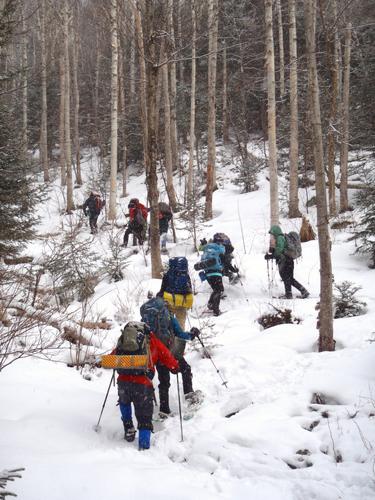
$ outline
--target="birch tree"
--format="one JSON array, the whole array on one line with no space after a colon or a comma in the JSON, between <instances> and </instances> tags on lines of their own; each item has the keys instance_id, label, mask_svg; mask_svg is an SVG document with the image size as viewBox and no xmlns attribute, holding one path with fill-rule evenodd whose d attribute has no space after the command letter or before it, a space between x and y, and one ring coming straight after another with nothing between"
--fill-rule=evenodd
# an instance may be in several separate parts
<instances>
[{"instance_id":1,"label":"birch tree","mask_svg":"<svg viewBox=\"0 0 375 500\"><path fill-rule=\"evenodd\" d=\"M170 43L172 50L172 57L170 63L170 114L171 118L170 122L171 136L172 157L173 169L179 169L179 163L178 141L177 126L176 109L177 93L176 72L175 51L175 40L173 14L174 0L167 0L168 14L168 28Z\"/></svg>"},{"instance_id":2,"label":"birch tree","mask_svg":"<svg viewBox=\"0 0 375 500\"><path fill-rule=\"evenodd\" d=\"M311 106L312 129L313 139L313 152L315 168L315 181L317 204L317 219L320 265L320 298L319 321L319 351L333 351L335 347L333 336L332 276L332 269L330 249L331 242L329 232L325 180L323 144L318 77L316 55L316 0L304 0L307 61L308 67L308 96Z\"/></svg>"},{"instance_id":3,"label":"birch tree","mask_svg":"<svg viewBox=\"0 0 375 500\"><path fill-rule=\"evenodd\" d=\"M76 184L80 186L82 185L82 178L80 160L80 141L79 124L80 102L78 79L78 71L79 49L80 43L78 31L77 20L79 13L79 7L77 3L75 14L75 21L73 25L72 67L73 96L74 108L74 142L75 156L76 178Z\"/></svg>"},{"instance_id":4,"label":"birch tree","mask_svg":"<svg viewBox=\"0 0 375 500\"><path fill-rule=\"evenodd\" d=\"M116 217L117 180L118 148L118 24L117 26L118 21L117 17L118 13L118 9L117 0L111 0L111 9L110 13L111 21L111 94L111 156L110 179L109 207L108 214L108 219L113 221Z\"/></svg>"},{"instance_id":5,"label":"birch tree","mask_svg":"<svg viewBox=\"0 0 375 500\"><path fill-rule=\"evenodd\" d=\"M278 25L278 30L279 52L279 68L280 74L279 78L280 94L280 98L283 102L285 95L285 68L284 45L283 24L282 11L281 0L276 0L277 15Z\"/></svg>"},{"instance_id":6,"label":"birch tree","mask_svg":"<svg viewBox=\"0 0 375 500\"><path fill-rule=\"evenodd\" d=\"M190 123L189 146L189 159L188 170L187 193L187 198L189 204L192 200L193 188L193 174L194 158L195 136L195 125L196 93L196 35L197 37L196 28L196 5L195 0L191 0L192 29L192 41L191 64L191 84L190 107Z\"/></svg>"},{"instance_id":7,"label":"birch tree","mask_svg":"<svg viewBox=\"0 0 375 500\"><path fill-rule=\"evenodd\" d=\"M267 92L268 102L267 106L268 140L268 160L270 184L270 211L271 225L278 224L279 222L278 184L277 167L276 123L276 109L275 86L275 74L274 51L273 26L272 15L272 0L265 0L266 43L266 62L267 84Z\"/></svg>"},{"instance_id":8,"label":"birch tree","mask_svg":"<svg viewBox=\"0 0 375 500\"><path fill-rule=\"evenodd\" d=\"M40 34L41 56L41 115L40 138L40 156L43 169L44 181L48 183L50 179L49 172L48 149L47 113L47 60L46 37L46 27L45 23L46 9L46 0L39 0L39 12Z\"/></svg>"},{"instance_id":9,"label":"birch tree","mask_svg":"<svg viewBox=\"0 0 375 500\"><path fill-rule=\"evenodd\" d=\"M66 193L67 213L71 213L74 208L73 193L72 163L71 144L70 112L70 59L69 52L70 30L71 15L68 3L68 0L65 0L63 7L63 40L64 52L63 54L65 81L64 112L64 138L66 173L66 185L67 189Z\"/></svg>"},{"instance_id":10,"label":"birch tree","mask_svg":"<svg viewBox=\"0 0 375 500\"><path fill-rule=\"evenodd\" d=\"M64 133L65 125L65 92L66 94L65 85L66 80L65 71L65 60L64 51L60 49L59 60L59 78L60 88L59 111L59 154L60 174L60 178L61 186L66 186L67 179L66 176L65 145L65 131Z\"/></svg>"},{"instance_id":11,"label":"birch tree","mask_svg":"<svg viewBox=\"0 0 375 500\"><path fill-rule=\"evenodd\" d=\"M348 158L349 136L349 109L350 87L350 69L351 47L352 26L350 22L346 24L345 33L344 58L343 84L342 107L341 118L342 122L341 135L340 162L340 212L344 212L349 209L348 194Z\"/></svg>"},{"instance_id":12,"label":"birch tree","mask_svg":"<svg viewBox=\"0 0 375 500\"><path fill-rule=\"evenodd\" d=\"M207 145L208 149L207 158L206 189L205 218L210 220L213 215L213 209L212 205L213 199L213 193L215 181L216 143L216 80L217 58L218 17L218 0L209 0L208 5L208 19L209 41L208 70L208 112Z\"/></svg>"},{"instance_id":13,"label":"birch tree","mask_svg":"<svg viewBox=\"0 0 375 500\"><path fill-rule=\"evenodd\" d=\"M298 125L298 88L297 45L296 16L296 0L288 0L289 20L289 48L290 60L289 64L290 70L289 76L290 84L290 91L289 95L290 103L290 144L289 151L290 169L289 192L289 218L300 217L298 194L298 172L299 150Z\"/></svg>"},{"instance_id":14,"label":"birch tree","mask_svg":"<svg viewBox=\"0 0 375 500\"><path fill-rule=\"evenodd\" d=\"M223 44L222 54L223 58L223 72L222 95L222 132L223 144L229 144L228 120L228 89L227 91L228 83L227 60L227 52L226 43L224 39Z\"/></svg>"}]
</instances>

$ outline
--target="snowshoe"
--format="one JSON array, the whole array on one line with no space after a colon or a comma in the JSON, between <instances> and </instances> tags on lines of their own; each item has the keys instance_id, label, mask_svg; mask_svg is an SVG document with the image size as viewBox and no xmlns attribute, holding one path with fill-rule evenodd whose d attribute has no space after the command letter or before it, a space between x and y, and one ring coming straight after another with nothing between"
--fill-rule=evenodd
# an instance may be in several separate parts
<instances>
[{"instance_id":1,"label":"snowshoe","mask_svg":"<svg viewBox=\"0 0 375 500\"><path fill-rule=\"evenodd\" d=\"M202 391L198 390L192 392L185 395L185 399L187 407L186 408L183 414L183 419L186 420L190 420L201 406L204 400L204 394Z\"/></svg>"},{"instance_id":2,"label":"snowshoe","mask_svg":"<svg viewBox=\"0 0 375 500\"><path fill-rule=\"evenodd\" d=\"M135 439L136 431L133 425L130 427L125 427L125 431L124 438L127 442L133 442Z\"/></svg>"}]
</instances>

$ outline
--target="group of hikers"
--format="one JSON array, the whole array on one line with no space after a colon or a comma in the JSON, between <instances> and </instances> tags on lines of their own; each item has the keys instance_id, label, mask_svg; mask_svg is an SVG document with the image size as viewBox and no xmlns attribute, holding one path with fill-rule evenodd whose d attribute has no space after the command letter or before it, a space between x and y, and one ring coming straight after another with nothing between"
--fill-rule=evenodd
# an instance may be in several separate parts
<instances>
[{"instance_id":1,"label":"group of hikers","mask_svg":"<svg viewBox=\"0 0 375 500\"><path fill-rule=\"evenodd\" d=\"M151 294L140 309L141 322L131 321L126 324L112 354L130 358L129 365L117 369L119 405L124 429L124 439L130 442L135 441L136 431L133 421L132 404L138 425L138 446L141 451L149 448L151 439L154 392L152 380L156 369L159 382L159 417L165 420L171 413L169 401L170 373L175 374L181 373L185 401L191 405L198 403L202 393L193 389L191 368L184 356L186 343L196 338L200 339L200 331L196 327L186 330L187 311L192 307L193 297L191 281L186 257L174 257L169 259L168 267L162 278L160 290L154 298ZM215 316L221 315L220 302L224 295L223 277L227 277L231 285L241 281L238 267L232 263L234 248L229 237L223 233L215 233L209 241L205 238L200 241L201 259L193 266L202 281L207 281L212 290L206 307ZM284 284L285 292L281 297L287 299L293 298L292 286L299 290L301 298L307 298L310 294L294 277L294 260L301 255L301 245L298 234L293 232L285 234L279 226L275 225L270 228L270 242L269 249L265 256L266 260L276 259L280 276ZM141 245L145 241L147 230L147 217L149 210L136 198L132 198L129 203L129 222L124 236L123 247L127 246L131 233ZM168 204L160 203L159 220L162 250L166 248L166 239L169 222L173 216ZM89 211L91 232L97 232L96 220L104 203L98 209L97 194L93 192L83 206L84 213ZM136 361L137 357L144 360L143 367Z\"/></svg>"},{"instance_id":2,"label":"group of hikers","mask_svg":"<svg viewBox=\"0 0 375 500\"><path fill-rule=\"evenodd\" d=\"M130 219L126 226L122 247L127 247L129 242L129 238L132 233L133 236L133 244L138 244L142 246L146 240L147 234L147 219L150 209L141 203L138 198L133 198L129 201L128 208L129 212L125 216ZM102 200L99 193L92 191L82 207L85 216L89 215L89 222L91 234L96 234L98 230L97 225L97 219L105 205L105 200ZM169 227L169 223L172 219L173 214L168 204L164 202L159 202L158 206L159 212L159 225L161 248L161 253L167 253L167 235Z\"/></svg>"}]
</instances>

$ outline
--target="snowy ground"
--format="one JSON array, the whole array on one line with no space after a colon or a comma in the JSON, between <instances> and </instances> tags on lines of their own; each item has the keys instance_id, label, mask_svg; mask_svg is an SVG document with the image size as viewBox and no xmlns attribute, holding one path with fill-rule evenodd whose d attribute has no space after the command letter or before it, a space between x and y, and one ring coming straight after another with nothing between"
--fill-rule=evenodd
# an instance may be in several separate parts
<instances>
[{"instance_id":1,"label":"snowy ground","mask_svg":"<svg viewBox=\"0 0 375 500\"><path fill-rule=\"evenodd\" d=\"M284 291L274 265L271 270L272 287L268 287L267 268L263 257L268 245L268 183L261 174L258 191L242 195L225 168L218 176L221 189L214 194L215 218L200 227L200 237L210 237L218 230L231 236L243 283L231 287L225 279L227 297L222 303L223 314L220 318L198 317L210 294L208 285L199 281L197 273L191 270L197 292L190 322L202 329L216 364L229 386L225 388L210 361L192 346L186 355L194 373L194 387L205 392L205 401L192 419L184 422L184 441L181 440L178 416L157 424L150 451L139 453L135 443L124 442L115 388L111 389L99 434L94 429L112 373L98 369L88 375L62 364L30 358L16 362L0 373L0 469L25 466L23 477L9 486L23 500L96 500L122 498L182 499L329 500L369 500L375 498L375 369L375 306L374 271L368 270L365 259L353 256L354 244L347 242L347 232L333 231L332 259L336 283L349 280L363 287L359 296L368 303L368 314L359 317L334 320L336 351L332 353L317 353L316 307L319 291L318 245L316 241L303 244L303 257L296 265L295 275L311 292L310 299L287 301L295 315L304 320L298 325L285 325L262 331L256 320L261 314L286 303L272 297ZM113 330L99 334L95 340L102 352L111 349L119 335L121 310L130 311L132 319L139 319L139 307L145 299L147 290L158 290L160 282L150 279L150 265L145 266L143 254L131 256L125 280L115 283L101 282L91 302L90 314L94 318L104 316L113 320ZM67 216L59 216L63 204L60 190L56 187L43 211L40 233L57 233L67 225ZM181 223L176 219L179 242L175 245L169 241L170 255L187 255L192 267L198 258ZM129 189L132 196L145 200L145 185L140 177L131 177ZM95 238L95 251L106 252L109 227L105 226ZM170 402L173 410L178 413L177 389L174 376ZM299 229L299 221L282 220L284 230ZM36 241L28 250L37 256L41 253L42 243ZM324 395L326 404L311 403L314 392ZM78 202L84 199L85 191L75 190ZM82 238L91 238L86 225L82 231ZM239 214L243 225L244 243L241 234ZM129 199L121 199L124 211ZM65 359L69 353L67 349L59 359Z\"/></svg>"}]
</instances>

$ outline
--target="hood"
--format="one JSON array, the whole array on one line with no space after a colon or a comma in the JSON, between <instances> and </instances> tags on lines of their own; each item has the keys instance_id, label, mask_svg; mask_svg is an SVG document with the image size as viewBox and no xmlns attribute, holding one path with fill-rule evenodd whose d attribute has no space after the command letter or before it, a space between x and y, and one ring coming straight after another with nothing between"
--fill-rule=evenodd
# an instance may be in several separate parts
<instances>
[{"instance_id":1,"label":"hood","mask_svg":"<svg viewBox=\"0 0 375 500\"><path fill-rule=\"evenodd\" d=\"M273 225L270 230L269 233L276 237L282 235L283 233L279 225Z\"/></svg>"}]
</instances>

